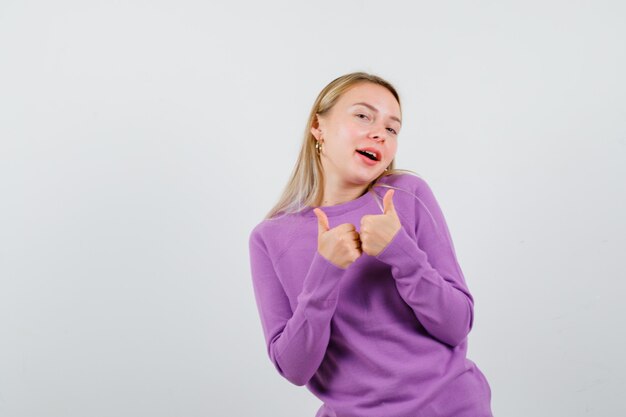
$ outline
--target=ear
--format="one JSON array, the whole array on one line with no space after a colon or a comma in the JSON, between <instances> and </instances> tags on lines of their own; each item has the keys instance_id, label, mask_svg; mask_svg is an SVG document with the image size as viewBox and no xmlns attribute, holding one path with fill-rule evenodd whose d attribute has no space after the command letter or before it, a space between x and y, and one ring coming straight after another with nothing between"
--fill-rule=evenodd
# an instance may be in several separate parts
<instances>
[{"instance_id":1,"label":"ear","mask_svg":"<svg viewBox=\"0 0 626 417\"><path fill-rule=\"evenodd\" d=\"M310 129L311 134L315 137L316 140L320 140L320 138L321 130L315 127L311 127L311 131Z\"/></svg>"},{"instance_id":2,"label":"ear","mask_svg":"<svg viewBox=\"0 0 626 417\"><path fill-rule=\"evenodd\" d=\"M311 130L310 130L312 135L317 139L315 140L320 140L321 135L322 131L320 128L320 124L321 120L320 115L316 113L315 119L313 120Z\"/></svg>"}]
</instances>

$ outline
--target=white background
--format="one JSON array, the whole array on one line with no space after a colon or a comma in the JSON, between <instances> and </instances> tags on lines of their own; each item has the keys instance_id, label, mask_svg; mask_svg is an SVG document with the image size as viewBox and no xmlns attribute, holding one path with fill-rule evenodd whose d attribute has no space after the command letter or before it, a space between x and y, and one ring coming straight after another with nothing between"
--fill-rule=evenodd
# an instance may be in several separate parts
<instances>
[{"instance_id":1,"label":"white background","mask_svg":"<svg viewBox=\"0 0 626 417\"><path fill-rule=\"evenodd\" d=\"M469 355L490 381L495 416L618 416L626 413L623 395L626 389L624 280L626 159L626 3L619 1L537 1L407 2L350 1L213 3L209 1L1 1L0 11L0 417L47 416L313 416L321 403L303 387L293 385L279 375L268 358L252 290L248 253L248 234L277 200L295 163L310 106L321 88L339 75L363 69L390 80L401 93L404 123L397 156L398 167L416 171L430 184L446 217L462 270L475 300L475 326L469 336Z\"/></svg>"}]
</instances>

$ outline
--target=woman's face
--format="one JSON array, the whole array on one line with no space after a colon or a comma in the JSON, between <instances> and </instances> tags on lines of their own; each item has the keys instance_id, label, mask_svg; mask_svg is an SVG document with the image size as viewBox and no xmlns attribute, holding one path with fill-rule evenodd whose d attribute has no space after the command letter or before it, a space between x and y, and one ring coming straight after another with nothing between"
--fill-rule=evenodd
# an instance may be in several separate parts
<instances>
[{"instance_id":1,"label":"woman's face","mask_svg":"<svg viewBox=\"0 0 626 417\"><path fill-rule=\"evenodd\" d=\"M363 82L355 85L343 94L326 114L318 117L319 125L312 128L311 132L317 140L324 139L321 160L325 175L332 181L363 185L368 184L381 174L394 158L397 150L397 139L401 126L401 117L400 106L391 92L381 85L368 82ZM367 150L376 153L376 160L371 159L358 151Z\"/></svg>"}]
</instances>

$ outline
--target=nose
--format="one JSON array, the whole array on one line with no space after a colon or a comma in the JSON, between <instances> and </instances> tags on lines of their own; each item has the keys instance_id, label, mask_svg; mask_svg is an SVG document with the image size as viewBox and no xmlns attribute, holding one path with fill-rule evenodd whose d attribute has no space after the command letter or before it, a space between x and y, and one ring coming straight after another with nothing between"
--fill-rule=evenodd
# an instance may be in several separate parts
<instances>
[{"instance_id":1,"label":"nose","mask_svg":"<svg viewBox=\"0 0 626 417\"><path fill-rule=\"evenodd\" d=\"M377 126L371 130L369 135L370 137L378 142L384 142L386 138L386 131L383 127Z\"/></svg>"}]
</instances>

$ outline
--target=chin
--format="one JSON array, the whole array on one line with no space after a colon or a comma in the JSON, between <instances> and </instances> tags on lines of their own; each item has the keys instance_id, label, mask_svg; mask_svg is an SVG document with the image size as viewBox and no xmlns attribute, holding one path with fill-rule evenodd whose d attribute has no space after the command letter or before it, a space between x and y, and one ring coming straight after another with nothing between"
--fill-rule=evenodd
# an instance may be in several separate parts
<instances>
[{"instance_id":1,"label":"chin","mask_svg":"<svg viewBox=\"0 0 626 417\"><path fill-rule=\"evenodd\" d=\"M355 174L351 175L351 178L354 183L356 183L364 185L368 184L375 180L381 174L379 173L374 172L368 175L366 174L360 174L362 175Z\"/></svg>"}]
</instances>

